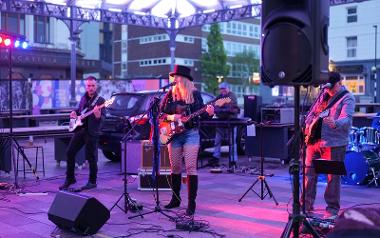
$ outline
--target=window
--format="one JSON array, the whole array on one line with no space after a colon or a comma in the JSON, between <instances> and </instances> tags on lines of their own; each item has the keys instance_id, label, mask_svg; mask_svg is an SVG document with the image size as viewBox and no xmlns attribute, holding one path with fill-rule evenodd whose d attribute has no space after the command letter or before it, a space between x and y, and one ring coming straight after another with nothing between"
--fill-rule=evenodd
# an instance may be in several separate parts
<instances>
[{"instance_id":1,"label":"window","mask_svg":"<svg viewBox=\"0 0 380 238\"><path fill-rule=\"evenodd\" d=\"M351 7L347 8L347 23L350 23L357 22L357 7Z\"/></svg>"},{"instance_id":2,"label":"window","mask_svg":"<svg viewBox=\"0 0 380 238\"><path fill-rule=\"evenodd\" d=\"M342 82L350 92L356 95L364 95L365 93L365 79L363 75L343 75L343 79L344 79Z\"/></svg>"},{"instance_id":3,"label":"window","mask_svg":"<svg viewBox=\"0 0 380 238\"><path fill-rule=\"evenodd\" d=\"M157 42L167 41L168 39L167 34L160 34L158 35L152 35L148 36L140 37L139 42L141 44L145 44Z\"/></svg>"},{"instance_id":4,"label":"window","mask_svg":"<svg viewBox=\"0 0 380 238\"><path fill-rule=\"evenodd\" d=\"M140 60L139 63L140 66L148 66L165 65L166 63L166 58L155 58L153 59L148 59Z\"/></svg>"},{"instance_id":5,"label":"window","mask_svg":"<svg viewBox=\"0 0 380 238\"><path fill-rule=\"evenodd\" d=\"M5 30L6 31L18 34L25 35L25 15L10 13L1 13L1 29Z\"/></svg>"},{"instance_id":6,"label":"window","mask_svg":"<svg viewBox=\"0 0 380 238\"><path fill-rule=\"evenodd\" d=\"M34 16L34 41L37 43L50 43L50 19L49 17L39 16Z\"/></svg>"},{"instance_id":7,"label":"window","mask_svg":"<svg viewBox=\"0 0 380 238\"><path fill-rule=\"evenodd\" d=\"M356 55L357 41L357 36L351 36L353 37L348 37L346 38L347 44L347 57L349 58L356 57L357 53Z\"/></svg>"}]
</instances>

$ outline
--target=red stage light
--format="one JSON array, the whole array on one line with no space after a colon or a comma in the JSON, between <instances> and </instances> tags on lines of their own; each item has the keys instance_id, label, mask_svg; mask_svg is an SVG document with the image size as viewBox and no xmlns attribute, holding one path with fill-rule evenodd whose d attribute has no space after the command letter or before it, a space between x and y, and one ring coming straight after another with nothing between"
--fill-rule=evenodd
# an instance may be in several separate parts
<instances>
[{"instance_id":1,"label":"red stage light","mask_svg":"<svg viewBox=\"0 0 380 238\"><path fill-rule=\"evenodd\" d=\"M0 44L1 44L3 40L1 36L0 37Z\"/></svg>"},{"instance_id":2,"label":"red stage light","mask_svg":"<svg viewBox=\"0 0 380 238\"><path fill-rule=\"evenodd\" d=\"M11 39L8 38L4 40L4 45L8 47L9 46L10 46L12 42L11 43Z\"/></svg>"}]
</instances>

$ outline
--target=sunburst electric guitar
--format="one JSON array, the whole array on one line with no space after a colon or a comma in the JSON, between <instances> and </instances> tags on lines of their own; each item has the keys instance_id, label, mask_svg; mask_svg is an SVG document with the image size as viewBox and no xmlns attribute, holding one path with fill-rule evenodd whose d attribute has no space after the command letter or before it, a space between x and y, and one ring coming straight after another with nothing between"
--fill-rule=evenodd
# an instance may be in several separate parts
<instances>
[{"instance_id":1,"label":"sunburst electric guitar","mask_svg":"<svg viewBox=\"0 0 380 238\"><path fill-rule=\"evenodd\" d=\"M305 143L308 145L313 143L315 139L317 131L316 130L317 124L319 120L329 116L329 109L322 111L319 115L314 118L310 124L309 129L309 131L305 138Z\"/></svg>"},{"instance_id":2,"label":"sunburst electric guitar","mask_svg":"<svg viewBox=\"0 0 380 238\"><path fill-rule=\"evenodd\" d=\"M197 116L198 116L206 111L207 105L211 105L210 104L218 106L222 106L227 103L231 102L231 99L228 97L224 97L226 98L222 98L215 100L214 100L208 103L203 107L197 111L187 116L183 116L180 121L169 121L165 119L167 118L159 118L159 130L160 134L159 138L161 143L166 145L167 144L172 140L174 136L180 134L186 130L184 124L193 118Z\"/></svg>"},{"instance_id":3,"label":"sunburst electric guitar","mask_svg":"<svg viewBox=\"0 0 380 238\"><path fill-rule=\"evenodd\" d=\"M69 128L69 132L72 132L76 130L77 128L82 126L83 124L82 120L94 113L94 109L91 110L77 117L76 119L72 118L70 119ZM110 98L112 99L107 100L97 108L102 109L103 107L107 107L111 105L113 103L114 99L115 98Z\"/></svg>"}]
</instances>

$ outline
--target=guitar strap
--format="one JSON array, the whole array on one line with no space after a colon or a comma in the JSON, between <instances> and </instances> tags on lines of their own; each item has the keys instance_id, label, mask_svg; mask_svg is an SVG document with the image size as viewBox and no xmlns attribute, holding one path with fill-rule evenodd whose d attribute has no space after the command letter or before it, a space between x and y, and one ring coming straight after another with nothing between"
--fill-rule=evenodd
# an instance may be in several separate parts
<instances>
[{"instance_id":1,"label":"guitar strap","mask_svg":"<svg viewBox=\"0 0 380 238\"><path fill-rule=\"evenodd\" d=\"M88 111L90 109L88 108L93 108L99 99L100 97L98 94L97 96L93 101L90 106L84 109L81 113L82 115Z\"/></svg>"},{"instance_id":2,"label":"guitar strap","mask_svg":"<svg viewBox=\"0 0 380 238\"><path fill-rule=\"evenodd\" d=\"M330 102L324 110L326 110L330 108L346 94L349 92L346 90L345 90L341 92L331 101Z\"/></svg>"}]
</instances>

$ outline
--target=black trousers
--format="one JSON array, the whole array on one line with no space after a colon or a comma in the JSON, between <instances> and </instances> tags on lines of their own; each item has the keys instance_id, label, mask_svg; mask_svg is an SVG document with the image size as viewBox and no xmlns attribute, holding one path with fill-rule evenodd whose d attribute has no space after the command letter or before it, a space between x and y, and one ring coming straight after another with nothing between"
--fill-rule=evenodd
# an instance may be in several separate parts
<instances>
[{"instance_id":1,"label":"black trousers","mask_svg":"<svg viewBox=\"0 0 380 238\"><path fill-rule=\"evenodd\" d=\"M66 179L74 179L75 177L74 171L75 167L75 157L76 155L84 145L86 145L85 149L86 161L88 159L90 172L89 177L89 182L96 184L98 167L97 166L98 144L98 136L89 135L85 129L78 129L75 133L71 139L67 151L67 162Z\"/></svg>"}]
</instances>

